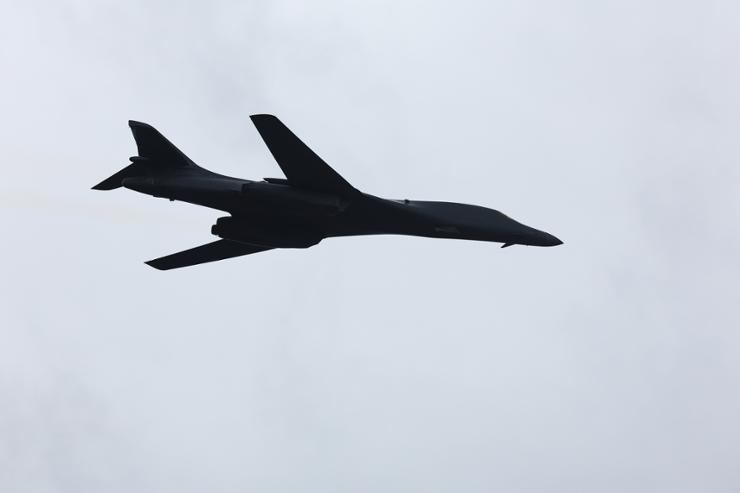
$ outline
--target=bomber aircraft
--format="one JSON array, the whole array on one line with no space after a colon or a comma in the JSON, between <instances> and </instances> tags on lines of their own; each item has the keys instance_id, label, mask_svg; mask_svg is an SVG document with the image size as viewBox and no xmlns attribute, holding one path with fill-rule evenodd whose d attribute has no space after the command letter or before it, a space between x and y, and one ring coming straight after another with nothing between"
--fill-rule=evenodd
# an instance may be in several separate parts
<instances>
[{"instance_id":1,"label":"bomber aircraft","mask_svg":"<svg viewBox=\"0 0 740 493\"><path fill-rule=\"evenodd\" d=\"M128 121L138 148L138 155L130 158L131 164L93 187L97 190L110 190L122 187L157 197L187 202L219 210L230 214L218 219L210 232L221 239L203 245L145 262L156 269L166 270L242 256L278 248L308 248L329 237L388 234L500 242L503 248L513 245L555 246L563 243L555 236L520 223L498 211L480 206L449 202L384 199L359 191L338 174L273 115L259 114L250 117L286 177L256 181L229 177L212 172L197 165L152 126L136 121Z\"/></svg>"}]
</instances>

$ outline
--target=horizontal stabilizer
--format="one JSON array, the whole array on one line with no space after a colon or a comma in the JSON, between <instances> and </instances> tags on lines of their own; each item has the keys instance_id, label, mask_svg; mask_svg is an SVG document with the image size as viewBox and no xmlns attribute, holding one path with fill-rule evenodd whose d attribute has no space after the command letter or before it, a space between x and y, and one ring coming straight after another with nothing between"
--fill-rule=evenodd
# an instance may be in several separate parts
<instances>
[{"instance_id":1,"label":"horizontal stabilizer","mask_svg":"<svg viewBox=\"0 0 740 493\"><path fill-rule=\"evenodd\" d=\"M167 270L189 266L231 258L261 252L272 248L252 245L222 239L217 241L149 261L145 263L159 270Z\"/></svg>"},{"instance_id":2,"label":"horizontal stabilizer","mask_svg":"<svg viewBox=\"0 0 740 493\"><path fill-rule=\"evenodd\" d=\"M132 164L124 168L91 188L95 190L112 190L121 187L122 180L129 177L136 176L141 172L141 167L139 163L132 163Z\"/></svg>"},{"instance_id":3,"label":"horizontal stabilizer","mask_svg":"<svg viewBox=\"0 0 740 493\"><path fill-rule=\"evenodd\" d=\"M316 154L276 117L272 115L261 114L250 117L270 151L287 178L290 185L319 192L335 193L344 196L349 196L360 193L353 187Z\"/></svg>"}]
</instances>

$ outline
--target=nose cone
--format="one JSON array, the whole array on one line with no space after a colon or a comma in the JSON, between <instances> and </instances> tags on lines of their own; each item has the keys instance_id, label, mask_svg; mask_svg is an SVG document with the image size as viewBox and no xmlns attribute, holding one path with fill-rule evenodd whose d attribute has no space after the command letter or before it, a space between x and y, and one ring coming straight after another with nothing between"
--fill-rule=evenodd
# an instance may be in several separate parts
<instances>
[{"instance_id":1,"label":"nose cone","mask_svg":"<svg viewBox=\"0 0 740 493\"><path fill-rule=\"evenodd\" d=\"M533 228L529 228L528 232L523 235L524 237L522 243L527 245L547 247L556 246L563 244L561 240L553 235Z\"/></svg>"},{"instance_id":2,"label":"nose cone","mask_svg":"<svg viewBox=\"0 0 740 493\"><path fill-rule=\"evenodd\" d=\"M508 222L506 228L510 233L501 241L507 245L512 245L516 244L534 246L549 247L564 244L561 240L553 235L518 222L507 217Z\"/></svg>"},{"instance_id":3,"label":"nose cone","mask_svg":"<svg viewBox=\"0 0 740 493\"><path fill-rule=\"evenodd\" d=\"M548 233L543 232L542 235L543 235L543 239L542 246L557 246L563 244L563 242L558 238Z\"/></svg>"}]
</instances>

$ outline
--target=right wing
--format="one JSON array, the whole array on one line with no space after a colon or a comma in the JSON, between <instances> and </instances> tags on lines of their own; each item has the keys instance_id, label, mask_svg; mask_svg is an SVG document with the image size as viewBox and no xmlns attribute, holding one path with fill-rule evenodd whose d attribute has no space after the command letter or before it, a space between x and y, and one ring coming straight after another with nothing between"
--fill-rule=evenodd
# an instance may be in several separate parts
<instances>
[{"instance_id":1,"label":"right wing","mask_svg":"<svg viewBox=\"0 0 740 493\"><path fill-rule=\"evenodd\" d=\"M250 117L267 146L287 178L290 185L300 188L322 192L334 193L343 196L351 196L360 193L317 155L275 116L263 114L249 116Z\"/></svg>"},{"instance_id":2,"label":"right wing","mask_svg":"<svg viewBox=\"0 0 740 493\"><path fill-rule=\"evenodd\" d=\"M145 262L149 265L159 270L167 270L221 260L256 253L273 248L246 244L223 239L190 249Z\"/></svg>"}]
</instances>

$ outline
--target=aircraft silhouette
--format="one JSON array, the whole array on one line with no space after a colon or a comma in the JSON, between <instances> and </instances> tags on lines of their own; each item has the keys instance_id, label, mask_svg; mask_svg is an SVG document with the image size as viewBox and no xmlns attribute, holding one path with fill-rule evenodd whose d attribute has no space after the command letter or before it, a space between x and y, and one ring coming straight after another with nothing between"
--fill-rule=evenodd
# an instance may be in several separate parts
<instances>
[{"instance_id":1,"label":"aircraft silhouette","mask_svg":"<svg viewBox=\"0 0 740 493\"><path fill-rule=\"evenodd\" d=\"M361 235L393 234L500 242L506 247L516 244L539 246L554 246L563 244L557 237L519 223L498 211L479 206L447 202L384 199L361 192L352 186L299 139L276 116L261 114L250 117L286 177L254 181L225 176L207 170L197 165L149 124L128 121L139 151L137 156L130 158L131 164L95 186L94 190L110 190L123 187L157 197L187 202L227 212L230 216L219 218L211 230L220 240L146 262L155 269L166 270L236 257L278 248L308 248L329 237Z\"/></svg>"}]
</instances>

